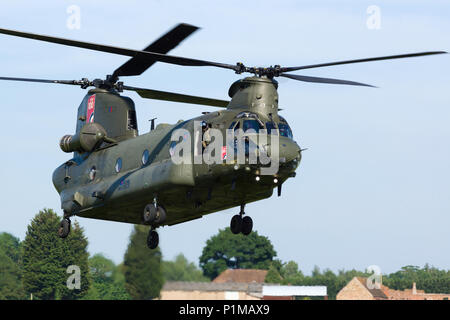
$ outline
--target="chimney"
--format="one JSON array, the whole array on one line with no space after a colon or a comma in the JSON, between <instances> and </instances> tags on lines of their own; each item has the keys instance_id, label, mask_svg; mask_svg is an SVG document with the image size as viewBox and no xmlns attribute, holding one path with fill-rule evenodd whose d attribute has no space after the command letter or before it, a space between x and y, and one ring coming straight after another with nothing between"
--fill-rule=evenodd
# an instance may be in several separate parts
<instances>
[{"instance_id":1,"label":"chimney","mask_svg":"<svg viewBox=\"0 0 450 320\"><path fill-rule=\"evenodd\" d=\"M417 294L416 286L416 283L414 282L413 281L412 294L415 295Z\"/></svg>"}]
</instances>

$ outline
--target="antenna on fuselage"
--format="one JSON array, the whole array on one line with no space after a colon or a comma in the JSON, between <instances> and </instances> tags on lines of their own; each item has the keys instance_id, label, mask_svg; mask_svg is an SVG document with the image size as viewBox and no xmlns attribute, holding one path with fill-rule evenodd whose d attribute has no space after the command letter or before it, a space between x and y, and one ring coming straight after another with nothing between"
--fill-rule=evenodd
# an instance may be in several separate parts
<instances>
[{"instance_id":1,"label":"antenna on fuselage","mask_svg":"<svg viewBox=\"0 0 450 320\"><path fill-rule=\"evenodd\" d=\"M155 121L157 118L156 117L149 120L150 122L151 120L151 126L150 131L153 131L155 128Z\"/></svg>"}]
</instances>

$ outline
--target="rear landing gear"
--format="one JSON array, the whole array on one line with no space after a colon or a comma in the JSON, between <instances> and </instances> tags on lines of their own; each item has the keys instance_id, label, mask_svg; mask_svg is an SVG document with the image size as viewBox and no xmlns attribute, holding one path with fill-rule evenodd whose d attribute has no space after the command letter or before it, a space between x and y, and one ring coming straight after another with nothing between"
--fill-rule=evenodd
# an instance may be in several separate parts
<instances>
[{"instance_id":1,"label":"rear landing gear","mask_svg":"<svg viewBox=\"0 0 450 320\"><path fill-rule=\"evenodd\" d=\"M241 232L242 228L242 220L243 220L241 216L239 215L234 215L231 220L230 224L230 228L233 234L238 234Z\"/></svg>"},{"instance_id":2,"label":"rear landing gear","mask_svg":"<svg viewBox=\"0 0 450 320\"><path fill-rule=\"evenodd\" d=\"M60 223L60 225L58 229L58 235L59 237L64 239L65 238L69 235L71 227L71 222L69 218L63 218L63 219Z\"/></svg>"},{"instance_id":3,"label":"rear landing gear","mask_svg":"<svg viewBox=\"0 0 450 320\"><path fill-rule=\"evenodd\" d=\"M241 204L241 210L239 214L232 217L230 224L230 229L233 234L237 234L242 233L242 234L247 236L248 235L252 232L253 224L253 223L252 219L248 216L242 217L245 213L244 211L245 205L244 203L242 206Z\"/></svg>"},{"instance_id":4,"label":"rear landing gear","mask_svg":"<svg viewBox=\"0 0 450 320\"><path fill-rule=\"evenodd\" d=\"M166 220L166 213L165 208L157 204L157 200L155 196L154 202L145 206L142 218L144 224L151 226L147 239L147 245L149 249L154 249L158 247L159 241L159 236L155 229L160 225Z\"/></svg>"},{"instance_id":5,"label":"rear landing gear","mask_svg":"<svg viewBox=\"0 0 450 320\"><path fill-rule=\"evenodd\" d=\"M147 245L149 249L154 249L158 246L159 242L159 236L157 232L155 230L151 229L149 232L147 239Z\"/></svg>"},{"instance_id":6,"label":"rear landing gear","mask_svg":"<svg viewBox=\"0 0 450 320\"><path fill-rule=\"evenodd\" d=\"M250 234L252 231L253 226L253 222L251 218L252 217L247 216L242 219L242 234L246 235L246 236Z\"/></svg>"},{"instance_id":7,"label":"rear landing gear","mask_svg":"<svg viewBox=\"0 0 450 320\"><path fill-rule=\"evenodd\" d=\"M149 204L145 206L142 218L144 224L151 225L159 225L165 221L166 219L166 212L164 208L156 203L156 201L153 203Z\"/></svg>"}]
</instances>

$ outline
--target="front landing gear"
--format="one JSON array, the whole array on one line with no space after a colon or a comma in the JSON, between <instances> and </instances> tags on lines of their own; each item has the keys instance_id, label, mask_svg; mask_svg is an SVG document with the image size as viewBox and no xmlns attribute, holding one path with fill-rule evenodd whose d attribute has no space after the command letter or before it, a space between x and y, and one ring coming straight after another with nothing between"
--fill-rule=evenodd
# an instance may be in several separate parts
<instances>
[{"instance_id":1,"label":"front landing gear","mask_svg":"<svg viewBox=\"0 0 450 320\"><path fill-rule=\"evenodd\" d=\"M60 225L58 229L58 235L59 237L64 239L65 238L69 235L71 228L71 222L69 218L63 218L63 219L60 223Z\"/></svg>"},{"instance_id":2,"label":"front landing gear","mask_svg":"<svg viewBox=\"0 0 450 320\"><path fill-rule=\"evenodd\" d=\"M147 239L147 245L149 249L154 249L158 246L159 242L159 236L157 232L155 230L151 229L149 232Z\"/></svg>"},{"instance_id":3,"label":"front landing gear","mask_svg":"<svg viewBox=\"0 0 450 320\"><path fill-rule=\"evenodd\" d=\"M253 223L252 219L248 216L242 217L245 213L244 211L245 205L244 203L242 206L241 204L241 210L239 214L232 217L230 224L230 229L233 234L237 234L242 233L242 234L247 236L248 235L252 232L253 224Z\"/></svg>"}]
</instances>

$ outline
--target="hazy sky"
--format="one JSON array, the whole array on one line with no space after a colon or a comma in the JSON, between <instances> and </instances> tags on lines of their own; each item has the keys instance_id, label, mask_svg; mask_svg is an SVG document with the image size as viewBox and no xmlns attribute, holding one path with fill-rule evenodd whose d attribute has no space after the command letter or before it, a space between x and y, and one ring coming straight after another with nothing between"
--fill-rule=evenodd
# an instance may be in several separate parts
<instances>
[{"instance_id":1,"label":"hazy sky","mask_svg":"<svg viewBox=\"0 0 450 320\"><path fill-rule=\"evenodd\" d=\"M374 84L378 89L306 83L282 79L279 89L281 113L290 123L296 140L306 151L296 177L284 184L282 198L273 197L247 206L246 211L253 219L255 231L270 238L281 260L295 260L304 272L309 273L315 265L334 270L356 268L362 270L371 265L379 265L383 273L397 271L401 266L430 264L440 268L450 269L450 125L450 55L437 56L332 67L310 70L298 74L339 78ZM235 64L239 60L249 65L275 65L292 66L347 59L433 50L450 50L450 9L448 1L113 1L73 1L16 1L0 5L0 27L139 49L143 48L179 22L194 24L202 28L174 50L171 54ZM74 133L77 108L86 92L76 87L26 83L1 82L2 108L0 178L1 183L0 230L10 232L23 239L30 219L43 207L53 208L61 215L59 196L51 183L52 170L71 157L59 150L58 142L61 136ZM104 77L129 58L121 56L0 35L0 76L70 79ZM226 99L229 85L241 77L230 71L206 67L183 67L157 63L142 76L121 79L130 85ZM181 252L196 264L207 239L226 226L239 207L183 224L159 229L160 246L166 260ZM76 218L85 229L91 253L101 252L118 263L123 259L132 225ZM213 108L140 99L136 93L126 93L136 101L140 133L149 131L149 118L158 117L158 122L174 123L180 119L189 119ZM80 30L67 28L68 8L76 4L81 10ZM380 10L380 29L369 29L367 8L375 4Z\"/></svg>"}]
</instances>

